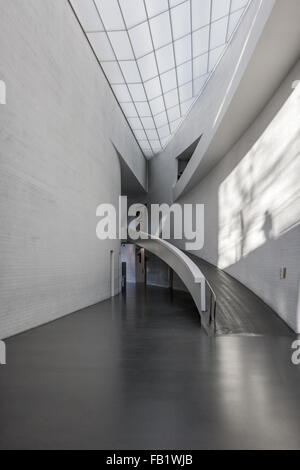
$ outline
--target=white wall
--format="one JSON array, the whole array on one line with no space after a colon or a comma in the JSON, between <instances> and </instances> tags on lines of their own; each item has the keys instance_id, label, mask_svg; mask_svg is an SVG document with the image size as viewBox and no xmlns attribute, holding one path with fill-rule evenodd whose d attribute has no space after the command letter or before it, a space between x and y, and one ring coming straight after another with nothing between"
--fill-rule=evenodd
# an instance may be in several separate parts
<instances>
[{"instance_id":1,"label":"white wall","mask_svg":"<svg viewBox=\"0 0 300 470\"><path fill-rule=\"evenodd\" d=\"M119 162L112 141L135 173L142 185L146 186L146 163L82 32L67 0L6 0L0 2L0 77L7 84L7 106L0 105L0 338L4 338L98 302L110 296L110 250L120 252L119 242L101 242L96 239L96 207L102 202L117 204L121 186ZM118 256L115 256L116 292L118 288Z\"/></svg>"},{"instance_id":2,"label":"white wall","mask_svg":"<svg viewBox=\"0 0 300 470\"><path fill-rule=\"evenodd\" d=\"M180 200L181 203L196 202L205 204L205 242L204 249L196 254L225 270L251 289L276 311L296 332L300 333L300 307L299 303L300 269L300 103L300 86L293 92L291 87L294 80L300 79L300 62L298 62L264 110L231 150L197 187ZM280 269L287 266L287 280L280 280Z\"/></svg>"}]
</instances>

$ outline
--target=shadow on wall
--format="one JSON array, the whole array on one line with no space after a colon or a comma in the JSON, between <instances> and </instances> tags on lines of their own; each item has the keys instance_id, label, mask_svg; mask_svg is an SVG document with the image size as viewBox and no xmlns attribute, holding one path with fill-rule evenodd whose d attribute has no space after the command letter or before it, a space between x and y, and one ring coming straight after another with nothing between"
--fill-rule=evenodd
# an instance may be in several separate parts
<instances>
[{"instance_id":1,"label":"shadow on wall","mask_svg":"<svg viewBox=\"0 0 300 470\"><path fill-rule=\"evenodd\" d=\"M300 330L299 307L297 313L295 309L298 299L300 255L300 132L300 86L298 86L248 152L220 185L218 195L219 228L218 245L218 266L233 275L238 277L274 308L281 312L290 325ZM280 280L280 266L287 266L289 280L285 283ZM264 277L268 273L268 281L264 283ZM235 149L239 152L239 143Z\"/></svg>"}]
</instances>

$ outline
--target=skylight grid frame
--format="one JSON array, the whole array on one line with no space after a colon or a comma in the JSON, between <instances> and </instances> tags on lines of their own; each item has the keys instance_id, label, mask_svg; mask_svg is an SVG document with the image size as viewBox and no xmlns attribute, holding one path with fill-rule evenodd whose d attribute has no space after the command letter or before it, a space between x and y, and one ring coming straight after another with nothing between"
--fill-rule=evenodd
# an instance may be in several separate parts
<instances>
[{"instance_id":1,"label":"skylight grid frame","mask_svg":"<svg viewBox=\"0 0 300 470\"><path fill-rule=\"evenodd\" d=\"M191 0L184 0L177 4L178 5L170 6L170 5L168 0L169 8L158 13L152 16L148 15L148 10L146 6L145 8L150 21L151 20L154 19L165 13L168 13L169 11L174 9L183 4L191 2ZM129 31L141 25L147 21L148 20L145 20L138 23L133 26L129 27L128 28ZM124 29L107 29L107 33L113 32L117 32L124 31ZM105 31L103 29L101 30L86 30L86 33L101 32ZM126 27L126 22L125 25Z\"/></svg>"},{"instance_id":2,"label":"skylight grid frame","mask_svg":"<svg viewBox=\"0 0 300 470\"><path fill-rule=\"evenodd\" d=\"M160 74L154 75L154 76L144 81L145 84L156 78L161 78L163 74L164 75L174 70L175 72L175 67L173 67ZM203 53L198 54L193 57L193 60L197 59L204 56L208 55L209 52L213 52L221 47L222 45L210 49L210 51L207 51ZM116 63L116 61L114 60L101 60L101 63ZM115 83L110 83L113 85L124 85L124 82L113 82ZM187 59L187 60L181 63L180 66L188 63L191 62L191 59ZM140 84L140 82L128 82L129 85L135 85ZM128 62L131 60L129 59L127 60L119 60L117 61L121 63L124 62ZM236 10L231 14L241 11L241 9L237 10ZM149 101L156 98L162 95L158 95L153 98ZM201 76L195 76L195 79L199 78ZM145 57L151 54L152 53L146 55L142 57ZM222 44L226 46L226 43Z\"/></svg>"},{"instance_id":3,"label":"skylight grid frame","mask_svg":"<svg viewBox=\"0 0 300 470\"><path fill-rule=\"evenodd\" d=\"M108 32L106 30L105 24L103 23L101 15L95 0L92 0L95 7L98 15L99 15L99 18L103 25L104 31L112 49L112 51L115 57L115 60L117 63L124 80L124 84L127 88L129 94L131 98L133 104L136 110L137 115L139 118L139 115L138 110L136 106L136 102L134 100L131 92L127 82L126 81L123 71L121 68L114 49L111 42ZM152 149L153 157L154 153L152 147L148 139L147 135L146 130L144 127L142 120L140 118L140 121L148 141L149 146ZM140 145L142 151L145 155L145 152ZM135 134L134 129L132 129L135 136ZM138 138L137 141L139 142Z\"/></svg>"},{"instance_id":4,"label":"skylight grid frame","mask_svg":"<svg viewBox=\"0 0 300 470\"><path fill-rule=\"evenodd\" d=\"M169 12L169 18L171 26L172 44L175 67L176 78L177 88L178 102L179 104L180 114L182 118L182 111L180 101L179 85L178 78L178 74L177 67L175 50L174 37L172 21L172 17L170 4L170 0L168 0ZM178 5L175 6L178 7Z\"/></svg>"},{"instance_id":5,"label":"skylight grid frame","mask_svg":"<svg viewBox=\"0 0 300 470\"><path fill-rule=\"evenodd\" d=\"M143 81L141 72L137 57L136 56L134 48L132 43L132 39L129 34L121 5L120 4L120 0L117 0L118 5L124 22L125 28L133 53L134 58L139 72L141 83L143 87L145 95L147 99L147 103L148 103L153 121L158 138L159 141L161 145L161 142L160 137L153 114L151 105L148 99L147 93L145 87L144 81ZM148 138L148 135L146 131L148 129L144 129L147 137L147 139L153 152L154 153L155 153ZM143 126L144 127L143 121L141 119L140 113L138 113L138 117L139 116ZM149 29L151 34L150 26L148 25ZM153 41L152 43L152 48L153 46ZM146 12L147 14L147 9Z\"/></svg>"},{"instance_id":6,"label":"skylight grid frame","mask_svg":"<svg viewBox=\"0 0 300 470\"><path fill-rule=\"evenodd\" d=\"M161 113L165 112L166 114L169 128L170 134L172 134L171 129L169 118L166 105L165 96L162 84L161 75L159 72L159 68L156 51L154 44L153 36L151 28L147 5L145 0L143 0L144 5L146 13L148 25L150 33L156 64L158 75L155 77L153 77L147 81L149 81L154 79L158 76L160 84L162 99L163 97L164 107L165 109ZM164 13L160 13L161 14L157 15L155 16L157 17ZM161 138L160 140L159 138L160 142L161 144Z\"/></svg>"},{"instance_id":7,"label":"skylight grid frame","mask_svg":"<svg viewBox=\"0 0 300 470\"><path fill-rule=\"evenodd\" d=\"M230 17L231 14L239 12L244 12L246 9L246 7L241 7L236 9L232 9L229 14L222 15L216 19L212 20L208 23L196 28L193 28L192 31L194 33L206 28L226 18ZM104 28L100 30L85 30L85 33L88 34L98 33L104 32ZM133 29L137 28L137 27L142 25L148 21L146 20L132 27L127 28L129 32ZM126 29L118 29L114 30L107 30L107 33L111 33L124 32ZM193 0L186 0L174 7L170 7L170 10L173 10L179 6L185 3L191 2ZM167 43L163 46L157 47L155 49L156 51L162 49L168 45L172 45L173 41ZM175 41L175 42L180 40L190 35L189 33L179 36ZM168 13L169 10L167 10L151 18L149 16L149 21L156 17L162 15L160 14ZM151 53L147 53L137 57L138 60L150 54ZM221 1L219 0L210 0L213 1ZM231 0L231 4L233 4L233 0ZM248 0L249 3L252 0ZM127 60L126 58L122 61ZM143 1L145 0L140 0ZM197 0L200 1L202 0Z\"/></svg>"},{"instance_id":8,"label":"skylight grid frame","mask_svg":"<svg viewBox=\"0 0 300 470\"><path fill-rule=\"evenodd\" d=\"M99 26L101 30L86 30L82 27L92 48L91 42L88 35L95 33L104 33L110 49L107 54L111 59L101 59L94 48L94 53L101 68L106 63L115 64L108 73L112 79L109 83L121 107L122 111L145 155L151 156L164 148L182 123L183 119L194 105L196 100L203 92L214 71L225 52L231 38L238 27L251 1L223 0L227 3L225 9L219 4L219 0L206 0L206 5L204 9L205 22L194 22L193 13L193 6L199 6L192 0L184 0L171 6L170 0L165 0L165 9L150 15L147 6L149 0L142 0L138 4L141 14L134 17L143 21L128 22L128 11L126 19L121 3L126 4L123 0L112 0L112 5L118 8L118 20L116 24L124 29L108 29L104 23L97 4L103 1L108 12L111 4L107 0L90 0L99 16ZM167 13L169 18L172 42L166 42L168 35L162 35L162 39L155 39L157 47L155 45L151 24L151 20ZM130 32L142 25L147 25L148 45L144 49L146 53L137 55ZM209 29L209 43L206 51L194 56L194 33L205 29ZM124 33L128 41L127 50L129 56L120 56L124 51L123 45L116 44L117 52L108 33ZM157 53L164 48L166 52L168 46L172 51L172 61L168 64L170 68L159 68L163 62L158 63ZM172 17L172 11L186 4L189 9L189 16L185 15L181 25L179 10L177 10L176 29L176 36L174 36ZM178 49L174 46L183 47L178 42L190 36L190 56L185 61L182 49L180 59L176 56ZM197 75L195 71L195 60L207 56L206 73L201 68L201 62L197 64ZM218 29L214 28L215 47L212 47L211 40L212 25L219 22ZM166 102L166 95L171 96L173 91L178 96L171 107L172 101ZM139 97L131 87L139 85L143 94ZM114 88L123 86L119 89L122 94L119 99ZM142 64L138 62L149 56L149 63ZM175 85L176 78L176 86L169 89L168 80L174 80L170 85ZM146 143L151 152L146 150L142 143ZM107 21L113 25L114 17ZM227 19L225 25L220 24L223 19ZM155 75L150 75L152 65ZM117 82L118 78L123 80L122 84ZM155 37L160 37L158 29ZM72 6L76 17L80 19ZM208 25L208 8L210 12ZM183 67L189 64L190 68ZM71 5L73 0L68 0ZM122 90L126 91L125 96Z\"/></svg>"},{"instance_id":9,"label":"skylight grid frame","mask_svg":"<svg viewBox=\"0 0 300 470\"><path fill-rule=\"evenodd\" d=\"M193 18L192 14L193 10L193 1L191 0L190 3L190 16L191 34L191 54L192 60L191 58L192 72L192 93L193 97L195 96L194 81L194 53L193 34L194 34L193 27Z\"/></svg>"},{"instance_id":10,"label":"skylight grid frame","mask_svg":"<svg viewBox=\"0 0 300 470\"><path fill-rule=\"evenodd\" d=\"M194 77L194 81L201 78L205 77L209 78L209 73L205 73L201 75L197 75ZM164 110L157 113L153 113L154 118L155 117L165 112L165 110ZM181 86L183 86L192 83L193 80L188 80L188 81L182 84ZM129 101L123 101L119 104L130 104L133 102ZM166 94L177 90L177 87L175 87L167 92ZM137 101L136 99L135 103L146 103L149 101ZM166 109L171 109L174 107L178 106L178 104L177 104L173 106L170 106ZM154 100L163 96L161 95L159 95L155 97L152 99ZM135 116L127 116L130 118L137 117ZM142 117L150 117L148 116L139 116ZM187 100L183 100L183 102L189 101ZM125 84L121 84L119 85L123 85ZM158 128L160 127L159 125Z\"/></svg>"}]
</instances>

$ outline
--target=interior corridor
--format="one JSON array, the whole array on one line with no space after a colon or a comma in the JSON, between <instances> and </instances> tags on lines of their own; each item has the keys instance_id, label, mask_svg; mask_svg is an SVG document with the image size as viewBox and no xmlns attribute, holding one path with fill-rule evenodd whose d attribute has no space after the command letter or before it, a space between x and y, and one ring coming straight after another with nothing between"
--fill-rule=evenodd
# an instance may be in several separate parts
<instances>
[{"instance_id":1,"label":"interior corridor","mask_svg":"<svg viewBox=\"0 0 300 470\"><path fill-rule=\"evenodd\" d=\"M232 449L300 449L300 0L0 0L0 450L100 450L121 458L116 464L131 464L135 460L122 460L122 455L134 455L145 450L165 450L171 465L174 451L180 463L199 466L194 458L195 450ZM135 466L155 465L146 451Z\"/></svg>"},{"instance_id":2,"label":"interior corridor","mask_svg":"<svg viewBox=\"0 0 300 470\"><path fill-rule=\"evenodd\" d=\"M299 405L300 369L291 364L291 336L224 336L210 339L200 327L198 313L189 294L177 291L172 294L166 289L129 284L125 296L119 296L8 340L7 345L10 366L1 370L0 381L1 396L0 407L1 420L0 449L74 449L78 448L87 449L220 449L290 449L299 447L300 435L300 410Z\"/></svg>"}]
</instances>

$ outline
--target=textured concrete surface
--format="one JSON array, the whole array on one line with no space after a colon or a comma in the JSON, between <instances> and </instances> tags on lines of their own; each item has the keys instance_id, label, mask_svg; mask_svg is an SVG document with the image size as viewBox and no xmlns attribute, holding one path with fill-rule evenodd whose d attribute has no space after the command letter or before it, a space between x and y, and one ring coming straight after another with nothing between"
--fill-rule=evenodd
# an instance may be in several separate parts
<instances>
[{"instance_id":1,"label":"textured concrete surface","mask_svg":"<svg viewBox=\"0 0 300 470\"><path fill-rule=\"evenodd\" d=\"M0 368L0 449L246 449L300 449L300 409L299 404L300 366L294 366L291 361L293 338L286 336L232 336L208 338L199 326L199 316L188 294L174 293L173 299L167 289L152 288L133 290L128 286L127 299L115 298L11 339L7 341L7 366Z\"/></svg>"},{"instance_id":2,"label":"textured concrete surface","mask_svg":"<svg viewBox=\"0 0 300 470\"><path fill-rule=\"evenodd\" d=\"M0 108L0 255L1 262L0 279L0 339L98 302L110 295L110 249L119 254L119 242L102 243L96 239L96 208L101 202L117 204L121 188L120 165L113 143L142 184L146 185L146 162L118 106L67 0L0 0L0 76L7 84L7 105ZM118 277L118 256L115 256L116 264L115 272Z\"/></svg>"}]
</instances>

